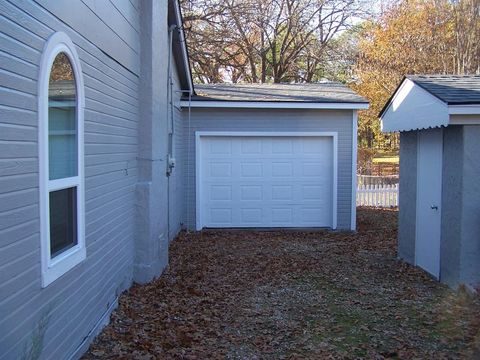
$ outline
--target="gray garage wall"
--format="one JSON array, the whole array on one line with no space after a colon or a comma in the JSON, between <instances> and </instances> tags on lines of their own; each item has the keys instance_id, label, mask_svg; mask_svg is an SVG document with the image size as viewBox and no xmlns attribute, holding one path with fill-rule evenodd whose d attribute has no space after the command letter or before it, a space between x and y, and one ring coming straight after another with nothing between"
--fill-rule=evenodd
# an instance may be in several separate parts
<instances>
[{"instance_id":1,"label":"gray garage wall","mask_svg":"<svg viewBox=\"0 0 480 360\"><path fill-rule=\"evenodd\" d=\"M187 108L183 110L184 120L184 144L191 149L185 148L184 162L185 166L185 195L187 199L185 213L185 222L190 229L195 229L195 213L196 209L195 196L195 131L202 131L334 131L338 132L338 174L337 223L338 229L350 229L351 221L352 173L352 111L345 110L275 109L223 109L215 108L209 109L193 108L191 112L191 120L189 125Z\"/></svg>"},{"instance_id":2,"label":"gray garage wall","mask_svg":"<svg viewBox=\"0 0 480 360\"><path fill-rule=\"evenodd\" d=\"M42 358L64 359L79 346L122 290L131 285L132 274L135 197L134 187L137 180L138 78L131 70L120 64L124 61L105 54L89 36L85 28L72 28L59 19L60 14L50 12L35 2L22 0L8 1L0 1L0 246L0 359L17 359L23 356L33 341L44 335ZM45 288L41 289L40 234L38 196L38 141L37 90L38 67L45 42L56 31L63 31L69 35L76 47L81 63L84 79L86 100L85 113L85 207L87 259ZM126 17L135 27L139 22L138 11L131 7ZM54 3L65 6L82 6L89 2L45 2L46 7ZM79 21L91 16L81 12L75 14ZM39 327L43 320L48 319L45 328ZM85 27L86 22L75 25ZM109 15L101 17L106 22Z\"/></svg>"}]
</instances>

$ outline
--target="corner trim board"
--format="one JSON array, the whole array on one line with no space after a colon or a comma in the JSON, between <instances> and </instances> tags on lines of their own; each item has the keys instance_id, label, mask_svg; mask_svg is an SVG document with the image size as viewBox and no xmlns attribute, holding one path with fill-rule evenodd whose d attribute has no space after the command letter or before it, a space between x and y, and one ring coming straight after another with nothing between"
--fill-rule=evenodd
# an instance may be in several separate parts
<instances>
[{"instance_id":1,"label":"corner trim board","mask_svg":"<svg viewBox=\"0 0 480 360\"><path fill-rule=\"evenodd\" d=\"M357 183L357 135L358 119L358 115L357 111L353 111L352 118L352 198L351 203L351 230L354 231L356 230L356 205Z\"/></svg>"}]
</instances>

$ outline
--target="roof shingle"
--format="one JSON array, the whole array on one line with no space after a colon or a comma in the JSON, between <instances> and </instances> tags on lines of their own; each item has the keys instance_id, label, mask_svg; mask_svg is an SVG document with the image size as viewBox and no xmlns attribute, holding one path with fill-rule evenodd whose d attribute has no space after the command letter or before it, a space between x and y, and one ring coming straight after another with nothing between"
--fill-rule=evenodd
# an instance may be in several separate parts
<instances>
[{"instance_id":1,"label":"roof shingle","mask_svg":"<svg viewBox=\"0 0 480 360\"><path fill-rule=\"evenodd\" d=\"M292 102L315 103L367 103L369 102L344 85L339 83L331 82L327 83L289 84L221 84L195 85L195 90L196 94L192 98L193 101L222 101L245 102Z\"/></svg>"},{"instance_id":2,"label":"roof shingle","mask_svg":"<svg viewBox=\"0 0 480 360\"><path fill-rule=\"evenodd\" d=\"M430 93L446 103L451 105L480 104L480 76L476 75L407 75L406 77Z\"/></svg>"}]
</instances>

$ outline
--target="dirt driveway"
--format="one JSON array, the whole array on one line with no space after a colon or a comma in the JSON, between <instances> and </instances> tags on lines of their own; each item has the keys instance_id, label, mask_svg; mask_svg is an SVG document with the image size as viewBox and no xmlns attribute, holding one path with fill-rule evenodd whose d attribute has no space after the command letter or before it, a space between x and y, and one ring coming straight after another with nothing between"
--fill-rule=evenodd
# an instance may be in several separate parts
<instances>
[{"instance_id":1,"label":"dirt driveway","mask_svg":"<svg viewBox=\"0 0 480 360\"><path fill-rule=\"evenodd\" d=\"M480 300L462 291L455 293L432 280L421 271L396 260L396 211L364 210L358 212L359 233L278 231L272 232L233 231L209 231L192 234L183 233L171 245L171 265L159 280L145 286L135 286L121 297L119 309L113 314L111 323L97 339L84 359L125 358L152 359L175 358L199 359L226 358L238 359L283 358L366 358L371 359L394 358L409 359L480 358Z\"/></svg>"}]
</instances>

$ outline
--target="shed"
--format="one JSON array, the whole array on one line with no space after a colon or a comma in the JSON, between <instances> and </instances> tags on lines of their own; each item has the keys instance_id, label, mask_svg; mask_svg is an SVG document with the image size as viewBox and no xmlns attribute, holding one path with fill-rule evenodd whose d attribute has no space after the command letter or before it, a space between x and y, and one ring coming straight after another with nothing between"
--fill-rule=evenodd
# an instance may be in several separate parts
<instances>
[{"instance_id":1,"label":"shed","mask_svg":"<svg viewBox=\"0 0 480 360\"><path fill-rule=\"evenodd\" d=\"M480 76L418 76L405 77L380 114L382 130L386 132L400 131L400 184L398 254L401 258L424 269L434 277L454 287L460 284L476 286L480 283L480 100Z\"/></svg>"},{"instance_id":2,"label":"shed","mask_svg":"<svg viewBox=\"0 0 480 360\"><path fill-rule=\"evenodd\" d=\"M319 83L315 84L247 84L195 85L196 94L190 99L184 98L181 104L186 119L184 132L187 146L186 167L190 175L186 187L187 196L186 217L187 226L198 230L206 228L310 228L355 229L356 163L357 111L368 107L367 101L342 84L334 83Z\"/></svg>"}]
</instances>

